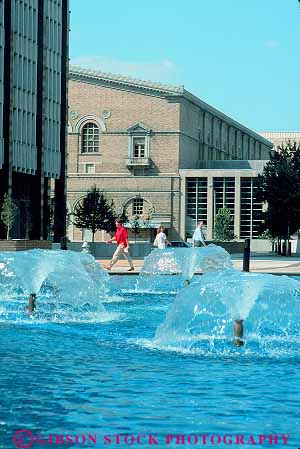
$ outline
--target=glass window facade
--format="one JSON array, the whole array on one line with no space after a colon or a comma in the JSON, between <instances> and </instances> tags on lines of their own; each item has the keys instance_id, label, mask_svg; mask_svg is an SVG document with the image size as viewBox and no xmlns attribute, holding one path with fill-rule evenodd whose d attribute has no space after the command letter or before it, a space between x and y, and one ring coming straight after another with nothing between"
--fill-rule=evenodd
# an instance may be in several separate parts
<instances>
[{"instance_id":1,"label":"glass window facade","mask_svg":"<svg viewBox=\"0 0 300 449\"><path fill-rule=\"evenodd\" d=\"M257 237L260 233L260 228L262 221L262 203L256 199L256 194L258 181L257 178L252 178L241 178L241 208L240 231L240 238L253 238Z\"/></svg>"},{"instance_id":2,"label":"glass window facade","mask_svg":"<svg viewBox=\"0 0 300 449\"><path fill-rule=\"evenodd\" d=\"M207 178L203 177L204 178L187 178L187 192L186 205L187 209L186 216L186 231L187 237L191 238L196 227L197 222L202 221L206 224L207 222Z\"/></svg>"},{"instance_id":3,"label":"glass window facade","mask_svg":"<svg viewBox=\"0 0 300 449\"><path fill-rule=\"evenodd\" d=\"M210 186L212 188L211 209L208 209L208 177L191 177L186 179L186 238L191 238L195 229L197 222L202 221L210 228L209 238L214 237L214 224L216 215L221 208L229 208L232 218L232 231L240 238L257 238L260 233L260 229L262 221L262 203L258 200L256 195L258 182L257 177L240 177L240 195L236 196L236 181L235 177L214 177ZM236 229L234 229L234 221L235 215L240 209L240 220L236 220ZM238 230L238 221L240 224Z\"/></svg>"},{"instance_id":4,"label":"glass window facade","mask_svg":"<svg viewBox=\"0 0 300 449\"><path fill-rule=\"evenodd\" d=\"M232 220L232 231L234 231L234 225L235 203L235 177L217 177L213 179L213 212L214 220L218 213L219 209L225 208L229 209L231 214Z\"/></svg>"}]
</instances>

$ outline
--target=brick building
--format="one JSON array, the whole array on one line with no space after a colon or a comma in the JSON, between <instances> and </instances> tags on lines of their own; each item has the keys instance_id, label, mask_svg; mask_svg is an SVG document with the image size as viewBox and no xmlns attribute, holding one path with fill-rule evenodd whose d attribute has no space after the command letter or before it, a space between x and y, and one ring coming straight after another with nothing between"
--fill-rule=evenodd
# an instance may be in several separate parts
<instances>
[{"instance_id":1,"label":"brick building","mask_svg":"<svg viewBox=\"0 0 300 449\"><path fill-rule=\"evenodd\" d=\"M197 220L202 219L207 222L209 237L213 234L214 213L230 201L233 217L238 209L233 205L240 200L241 182L235 182L236 177L240 178L240 170L246 170L243 176L249 178L255 176L260 168L254 161L268 159L272 144L266 139L207 104L180 86L175 87L72 67L69 72L68 177L67 200L71 215L78 200L83 197L88 189L94 184L114 200L117 212L121 214L124 209L128 215L143 215L152 210L148 226L153 234L156 227L161 223L168 229L169 237L175 239L188 237ZM87 233L70 225L69 230L69 239L77 241L88 237ZM210 192L212 182L218 198L213 211L213 196ZM145 229L139 238L149 237L149 230ZM240 237L239 223L235 219L235 228ZM95 240L102 240L104 236L99 232ZM228 194L233 189L236 199Z\"/></svg>"}]
</instances>

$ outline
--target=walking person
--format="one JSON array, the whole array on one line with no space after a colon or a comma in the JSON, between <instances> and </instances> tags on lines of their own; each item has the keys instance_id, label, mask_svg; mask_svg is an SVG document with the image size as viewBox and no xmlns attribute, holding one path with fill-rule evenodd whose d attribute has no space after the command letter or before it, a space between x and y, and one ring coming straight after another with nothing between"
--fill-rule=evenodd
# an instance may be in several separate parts
<instances>
[{"instance_id":1,"label":"walking person","mask_svg":"<svg viewBox=\"0 0 300 449\"><path fill-rule=\"evenodd\" d=\"M193 240L193 247L199 247L206 246L205 239L203 223L203 221L200 221L197 226L194 232L192 240Z\"/></svg>"},{"instance_id":2,"label":"walking person","mask_svg":"<svg viewBox=\"0 0 300 449\"><path fill-rule=\"evenodd\" d=\"M153 244L155 246L159 249L165 249L167 244L168 245L170 246L172 245L170 241L167 238L165 233L164 232L164 227L160 226L157 231L157 234Z\"/></svg>"},{"instance_id":3,"label":"walking person","mask_svg":"<svg viewBox=\"0 0 300 449\"><path fill-rule=\"evenodd\" d=\"M122 255L126 258L128 262L130 267L128 271L134 271L134 266L131 258L129 252L128 231L123 225L123 221L119 218L115 220L116 227L116 231L115 236L106 242L108 245L114 241L118 244L115 252L108 266L104 266L109 271L112 267L118 260Z\"/></svg>"}]
</instances>

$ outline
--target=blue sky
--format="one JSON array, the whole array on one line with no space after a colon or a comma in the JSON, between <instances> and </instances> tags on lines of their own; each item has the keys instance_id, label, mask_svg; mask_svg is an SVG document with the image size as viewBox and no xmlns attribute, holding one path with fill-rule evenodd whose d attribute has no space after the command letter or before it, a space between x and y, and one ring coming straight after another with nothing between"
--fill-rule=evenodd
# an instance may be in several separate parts
<instances>
[{"instance_id":1,"label":"blue sky","mask_svg":"<svg viewBox=\"0 0 300 449\"><path fill-rule=\"evenodd\" d=\"M103 1L99 0L70 0L71 18L70 51L71 63L108 72L177 85L183 84L187 90L249 127L259 131L287 131L300 130L300 6L297 0L185 0L153 0L149 2L134 0Z\"/></svg>"}]
</instances>

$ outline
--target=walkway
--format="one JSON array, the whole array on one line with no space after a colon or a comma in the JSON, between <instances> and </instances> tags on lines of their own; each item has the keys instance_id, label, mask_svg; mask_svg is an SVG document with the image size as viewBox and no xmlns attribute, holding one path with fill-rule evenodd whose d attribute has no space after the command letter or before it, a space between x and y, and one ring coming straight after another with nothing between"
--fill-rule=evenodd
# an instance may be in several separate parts
<instances>
[{"instance_id":1,"label":"walkway","mask_svg":"<svg viewBox=\"0 0 300 449\"><path fill-rule=\"evenodd\" d=\"M287 257L275 255L254 253L251 255L250 272L259 272L275 274L280 274L300 276L300 257L296 256L291 257ZM119 260L109 273L113 275L122 274L135 275L139 273L143 264L143 259L134 260L135 270L136 271L128 273L127 271L129 267L126 260ZM243 254L236 254L232 256L234 268L242 270L243 262ZM98 260L102 267L107 264L109 260Z\"/></svg>"}]
</instances>

